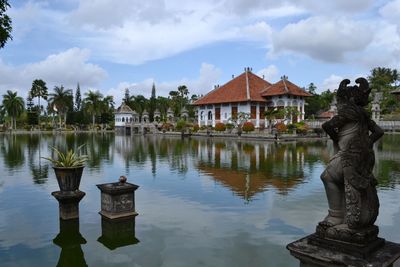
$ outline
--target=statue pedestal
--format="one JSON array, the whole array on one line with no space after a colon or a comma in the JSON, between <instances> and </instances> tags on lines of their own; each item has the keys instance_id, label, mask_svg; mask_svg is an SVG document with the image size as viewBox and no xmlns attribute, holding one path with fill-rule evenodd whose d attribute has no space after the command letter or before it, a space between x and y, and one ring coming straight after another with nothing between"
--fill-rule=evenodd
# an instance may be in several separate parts
<instances>
[{"instance_id":1,"label":"statue pedestal","mask_svg":"<svg viewBox=\"0 0 400 267\"><path fill-rule=\"evenodd\" d=\"M61 219L66 220L75 219L79 218L79 203L84 196L85 196L85 192L83 192L78 190L76 191L58 191L52 192L52 195L56 198L59 203L59 215Z\"/></svg>"},{"instance_id":2,"label":"statue pedestal","mask_svg":"<svg viewBox=\"0 0 400 267\"><path fill-rule=\"evenodd\" d=\"M293 256L300 260L300 267L335 267L344 266L365 267L369 266L374 267L391 267L396 260L400 258L400 244L385 241L384 239L378 238L370 244L362 248L358 248L356 244L352 245L347 242L334 241L321 238L315 234L313 234L308 236L287 245L287 248Z\"/></svg>"},{"instance_id":3,"label":"statue pedestal","mask_svg":"<svg viewBox=\"0 0 400 267\"><path fill-rule=\"evenodd\" d=\"M134 193L139 186L126 182L120 183L113 183L101 184L97 185L101 192L101 209L100 214L105 217L109 219L115 219L134 216L138 215L135 209L135 197Z\"/></svg>"}]
</instances>

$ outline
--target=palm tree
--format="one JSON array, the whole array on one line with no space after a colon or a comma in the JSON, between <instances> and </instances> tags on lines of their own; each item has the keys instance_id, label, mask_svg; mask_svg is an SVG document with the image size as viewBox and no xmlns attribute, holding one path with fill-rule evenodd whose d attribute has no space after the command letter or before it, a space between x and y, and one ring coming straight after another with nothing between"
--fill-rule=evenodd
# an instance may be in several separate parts
<instances>
[{"instance_id":1,"label":"palm tree","mask_svg":"<svg viewBox=\"0 0 400 267\"><path fill-rule=\"evenodd\" d=\"M40 117L42 110L42 108L40 104L40 99L42 98L46 100L47 100L48 92L48 90L46 84L43 80L39 79L37 79L33 81L32 86L30 93L31 97L38 97L39 114L38 118L39 130L40 128Z\"/></svg>"},{"instance_id":2,"label":"palm tree","mask_svg":"<svg viewBox=\"0 0 400 267\"><path fill-rule=\"evenodd\" d=\"M114 107L115 101L114 103L113 96L105 96L101 102L101 110L102 118L101 122L102 124L107 123L113 118ZM104 125L102 125L102 128L104 128Z\"/></svg>"},{"instance_id":3,"label":"palm tree","mask_svg":"<svg viewBox=\"0 0 400 267\"><path fill-rule=\"evenodd\" d=\"M94 130L95 124L95 119L96 115L100 115L100 114L102 110L102 101L103 95L98 91L93 91L89 90L89 92L85 93L84 105L86 112L87 112L92 115L92 125Z\"/></svg>"},{"instance_id":4,"label":"palm tree","mask_svg":"<svg viewBox=\"0 0 400 267\"><path fill-rule=\"evenodd\" d=\"M11 117L11 129L15 129L16 127L16 118L22 114L24 110L24 101L22 97L18 96L17 97L17 92L11 92L13 91L9 90L6 92L8 93L3 95L2 106L3 111L9 116Z\"/></svg>"},{"instance_id":5,"label":"palm tree","mask_svg":"<svg viewBox=\"0 0 400 267\"><path fill-rule=\"evenodd\" d=\"M50 104L53 108L59 115L59 119L60 129L62 126L62 119L60 118L64 117L64 128L66 124L66 116L69 109L73 104L73 99L72 90L70 89L65 90L63 86L62 85L60 86L55 86L54 89L54 93L49 94L49 102Z\"/></svg>"}]
</instances>

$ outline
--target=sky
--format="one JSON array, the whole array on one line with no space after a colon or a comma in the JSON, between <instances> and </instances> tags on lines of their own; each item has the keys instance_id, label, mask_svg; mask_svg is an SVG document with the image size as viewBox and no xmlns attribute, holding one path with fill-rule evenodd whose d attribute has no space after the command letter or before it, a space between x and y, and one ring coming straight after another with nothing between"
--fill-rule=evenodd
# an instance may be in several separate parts
<instances>
[{"instance_id":1,"label":"sky","mask_svg":"<svg viewBox=\"0 0 400 267\"><path fill-rule=\"evenodd\" d=\"M0 100L7 90L17 91L25 99L34 79L43 79L51 92L56 85L76 90L78 82L83 94L89 90L98 90L104 95L113 95L117 106L121 103L126 87L132 95L140 94L149 97L154 82L157 95L168 96L168 92L183 84L187 86L191 94L206 94L217 84L222 85L243 72L246 67L272 83L277 82L285 74L289 80L301 87L307 87L311 82L317 86L317 92L335 89L343 78L354 79L361 76L366 77L374 67L400 68L400 0L235 0L140 0L39 0L33 1L9 0L12 7L6 11L13 21L13 37L0 52Z\"/></svg>"}]
</instances>

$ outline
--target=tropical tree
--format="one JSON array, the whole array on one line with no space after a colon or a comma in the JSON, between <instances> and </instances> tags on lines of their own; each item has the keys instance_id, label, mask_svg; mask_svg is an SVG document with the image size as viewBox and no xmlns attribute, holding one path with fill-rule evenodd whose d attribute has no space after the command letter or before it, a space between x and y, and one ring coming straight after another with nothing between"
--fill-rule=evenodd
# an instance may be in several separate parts
<instances>
[{"instance_id":1,"label":"tropical tree","mask_svg":"<svg viewBox=\"0 0 400 267\"><path fill-rule=\"evenodd\" d=\"M16 127L16 118L21 115L24 111L24 101L22 97L18 96L17 97L17 92L11 92L13 91L9 90L6 92L8 93L3 95L2 106L2 108L7 115L11 117L11 129L15 129Z\"/></svg>"},{"instance_id":2,"label":"tropical tree","mask_svg":"<svg viewBox=\"0 0 400 267\"><path fill-rule=\"evenodd\" d=\"M81 109L82 100L81 99L80 86L78 82L77 87L75 94L75 111L80 111Z\"/></svg>"},{"instance_id":3,"label":"tropical tree","mask_svg":"<svg viewBox=\"0 0 400 267\"><path fill-rule=\"evenodd\" d=\"M66 118L68 110L73 106L73 99L72 90L70 89L65 89L62 85L60 86L55 86L54 89L54 93L49 94L49 102L54 111L56 111L59 115L59 123L60 129L63 125L62 120L62 116L64 120L64 128L66 124Z\"/></svg>"},{"instance_id":4,"label":"tropical tree","mask_svg":"<svg viewBox=\"0 0 400 267\"><path fill-rule=\"evenodd\" d=\"M84 107L85 111L91 115L92 117L92 124L94 130L95 124L95 119L97 115L100 115L103 107L102 102L103 95L98 91L93 91L89 90L86 94L85 92Z\"/></svg>"},{"instance_id":5,"label":"tropical tree","mask_svg":"<svg viewBox=\"0 0 400 267\"><path fill-rule=\"evenodd\" d=\"M32 87L30 91L30 94L32 98L37 97L38 99L38 119L39 129L40 127L40 119L41 113L43 109L40 103L40 99L42 98L46 100L47 100L48 93L48 89L45 82L43 80L39 79L35 79L32 83Z\"/></svg>"},{"instance_id":6,"label":"tropical tree","mask_svg":"<svg viewBox=\"0 0 400 267\"><path fill-rule=\"evenodd\" d=\"M264 113L265 118L268 120L268 127L270 134L272 131L272 129L273 121L278 118L281 117L281 111L276 108L268 108Z\"/></svg>"},{"instance_id":7,"label":"tropical tree","mask_svg":"<svg viewBox=\"0 0 400 267\"><path fill-rule=\"evenodd\" d=\"M400 76L399 72L395 69L386 68L378 67L371 70L371 74L368 78L370 84L370 88L375 91L383 93L383 98L381 104L383 114L391 113L395 110L400 107L399 103L391 92L392 91L398 88L398 83L400 80Z\"/></svg>"},{"instance_id":8,"label":"tropical tree","mask_svg":"<svg viewBox=\"0 0 400 267\"><path fill-rule=\"evenodd\" d=\"M114 109L116 108L114 107L115 103L113 99L113 96L107 96L103 98L101 102L101 122L102 124L106 124L112 121L113 121Z\"/></svg>"},{"instance_id":9,"label":"tropical tree","mask_svg":"<svg viewBox=\"0 0 400 267\"><path fill-rule=\"evenodd\" d=\"M12 40L11 32L12 30L12 21L10 17L6 14L5 15L6 9L10 7L10 5L7 0L0 0L0 49L3 48L8 40Z\"/></svg>"}]
</instances>

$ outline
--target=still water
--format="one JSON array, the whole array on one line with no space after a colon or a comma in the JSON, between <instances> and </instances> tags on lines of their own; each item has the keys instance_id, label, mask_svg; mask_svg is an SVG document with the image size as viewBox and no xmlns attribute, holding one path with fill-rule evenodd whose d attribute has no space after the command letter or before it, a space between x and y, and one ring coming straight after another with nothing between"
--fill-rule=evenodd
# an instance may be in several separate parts
<instances>
[{"instance_id":1,"label":"still water","mask_svg":"<svg viewBox=\"0 0 400 267\"><path fill-rule=\"evenodd\" d=\"M286 244L313 232L317 223L326 215L327 207L324 190L319 177L333 152L330 141L294 142L282 143L213 139L186 139L146 136L118 136L111 134L12 135L2 134L0 138L0 266L159 266L298 266L298 262L285 249ZM84 171L80 188L86 195L80 204L80 225L60 225L58 217L58 203L50 194L58 188L52 167L40 157L51 156L50 145L62 148L76 147L84 143L90 159ZM380 227L381 236L395 242L400 242L400 203L400 135L387 135L375 146L377 161L374 172L379 181L378 189L381 207L377 223ZM102 224L100 214L100 193L95 184L117 181L120 175L126 175L129 181L140 186L136 193L136 209L139 214L134 221L113 228ZM116 231L124 232L124 238L113 240L109 238Z\"/></svg>"}]
</instances>

